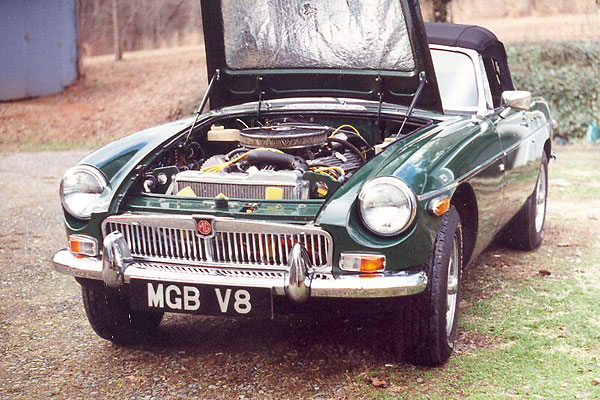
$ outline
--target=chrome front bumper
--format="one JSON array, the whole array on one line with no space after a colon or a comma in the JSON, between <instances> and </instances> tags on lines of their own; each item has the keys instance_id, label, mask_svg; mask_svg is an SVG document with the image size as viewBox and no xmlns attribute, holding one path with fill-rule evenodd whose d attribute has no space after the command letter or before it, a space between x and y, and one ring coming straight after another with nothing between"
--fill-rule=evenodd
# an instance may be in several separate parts
<instances>
[{"instance_id":1,"label":"chrome front bumper","mask_svg":"<svg viewBox=\"0 0 600 400\"><path fill-rule=\"evenodd\" d=\"M287 272L273 271L245 270L187 266L168 263L140 262L133 259L118 237L106 237L104 245L104 259L91 257L77 258L67 249L59 250L52 259L56 270L62 273L77 277L103 281L107 286L116 287L130 283L131 279L226 286L271 288L276 295L285 296L296 302L306 301L310 297L355 298L386 298L412 295L424 291L427 283L427 275L423 272L402 272L372 276L343 276L335 277L329 273L310 271L309 262L300 245L291 251L289 268Z\"/></svg>"}]
</instances>

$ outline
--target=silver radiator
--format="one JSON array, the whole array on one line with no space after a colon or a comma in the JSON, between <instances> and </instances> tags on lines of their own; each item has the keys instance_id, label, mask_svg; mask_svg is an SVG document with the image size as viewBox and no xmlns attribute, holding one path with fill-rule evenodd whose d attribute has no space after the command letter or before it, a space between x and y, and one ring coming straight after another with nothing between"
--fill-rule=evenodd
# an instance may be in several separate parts
<instances>
[{"instance_id":1,"label":"silver radiator","mask_svg":"<svg viewBox=\"0 0 600 400\"><path fill-rule=\"evenodd\" d=\"M305 199L309 197L308 182L302 180L300 171L279 171L251 169L246 173L209 173L197 171L184 171L175 176L175 193L187 187L191 188L197 197L214 197L221 194L233 199L265 199L267 187L275 187L283 189L283 199Z\"/></svg>"}]
</instances>

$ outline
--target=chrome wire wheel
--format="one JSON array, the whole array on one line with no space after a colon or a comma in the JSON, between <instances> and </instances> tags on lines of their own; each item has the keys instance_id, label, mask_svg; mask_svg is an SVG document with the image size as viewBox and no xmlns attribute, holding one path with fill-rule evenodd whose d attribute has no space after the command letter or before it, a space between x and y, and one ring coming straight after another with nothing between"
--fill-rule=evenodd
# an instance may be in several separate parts
<instances>
[{"instance_id":1,"label":"chrome wire wheel","mask_svg":"<svg viewBox=\"0 0 600 400\"><path fill-rule=\"evenodd\" d=\"M536 187L535 198L535 228L536 232L540 232L542 229L544 224L546 208L546 193L547 189L546 170L543 164L540 169L538 180Z\"/></svg>"},{"instance_id":2,"label":"chrome wire wheel","mask_svg":"<svg viewBox=\"0 0 600 400\"><path fill-rule=\"evenodd\" d=\"M453 347L452 335L456 314L458 295L458 290L460 271L460 258L459 243L455 235L452 242L452 248L448 264L447 293L446 330L446 335L449 347Z\"/></svg>"}]
</instances>

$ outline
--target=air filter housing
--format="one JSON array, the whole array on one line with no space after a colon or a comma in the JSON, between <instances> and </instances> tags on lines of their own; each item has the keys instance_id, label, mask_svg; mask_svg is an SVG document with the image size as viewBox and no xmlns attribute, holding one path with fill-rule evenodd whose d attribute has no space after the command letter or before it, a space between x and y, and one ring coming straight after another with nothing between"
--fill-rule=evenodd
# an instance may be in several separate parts
<instances>
[{"instance_id":1,"label":"air filter housing","mask_svg":"<svg viewBox=\"0 0 600 400\"><path fill-rule=\"evenodd\" d=\"M330 128L325 126L290 124L281 124L277 125L243 129L240 132L240 144L246 147L253 148L297 149L313 147L325 143L330 132Z\"/></svg>"}]
</instances>

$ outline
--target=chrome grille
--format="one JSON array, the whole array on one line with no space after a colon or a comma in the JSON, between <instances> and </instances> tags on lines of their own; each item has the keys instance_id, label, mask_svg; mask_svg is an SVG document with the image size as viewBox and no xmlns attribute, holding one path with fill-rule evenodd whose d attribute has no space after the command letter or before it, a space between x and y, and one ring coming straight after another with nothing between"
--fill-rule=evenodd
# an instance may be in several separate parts
<instances>
[{"instance_id":1,"label":"chrome grille","mask_svg":"<svg viewBox=\"0 0 600 400\"><path fill-rule=\"evenodd\" d=\"M126 240L134 257L143 260L207 266L238 266L243 268L287 270L288 254L295 243L300 243L309 253L314 267L325 267L331 265L332 250L332 240L328 233L316 227L265 223L228 219L217 219L213 222L214 236L208 239L197 234L193 217L158 217L157 216L127 215L109 217L103 224L104 235L117 231L121 232Z\"/></svg>"}]
</instances>

